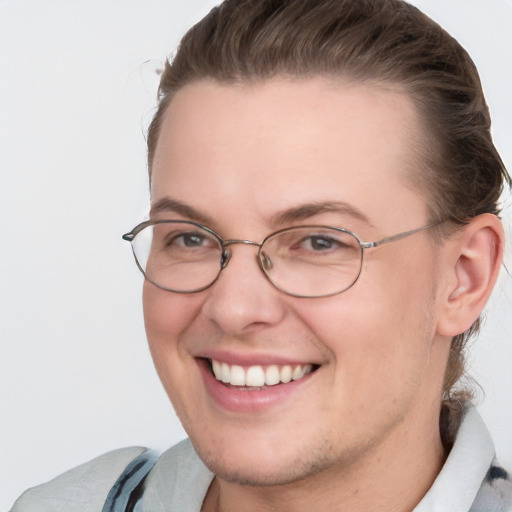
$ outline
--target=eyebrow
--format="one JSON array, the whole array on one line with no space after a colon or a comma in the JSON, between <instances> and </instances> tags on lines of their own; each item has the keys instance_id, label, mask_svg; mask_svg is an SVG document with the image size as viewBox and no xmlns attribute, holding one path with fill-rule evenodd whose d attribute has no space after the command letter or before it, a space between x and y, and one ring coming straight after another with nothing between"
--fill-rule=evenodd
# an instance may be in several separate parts
<instances>
[{"instance_id":1,"label":"eyebrow","mask_svg":"<svg viewBox=\"0 0 512 512\"><path fill-rule=\"evenodd\" d=\"M315 202L303 204L277 212L271 218L271 226L285 226L292 223L306 220L317 215L328 213L335 213L348 216L372 226L368 217L355 207L346 202L332 201L327 202ZM170 197L164 197L155 203L150 210L150 217L160 213L174 213L182 216L202 224L211 226L215 223L211 217L188 205Z\"/></svg>"},{"instance_id":2,"label":"eyebrow","mask_svg":"<svg viewBox=\"0 0 512 512\"><path fill-rule=\"evenodd\" d=\"M196 209L177 200L168 197L164 197L151 206L150 213L150 218L159 213L169 213L169 212L177 214L204 225L212 225L213 221L212 218Z\"/></svg>"},{"instance_id":3,"label":"eyebrow","mask_svg":"<svg viewBox=\"0 0 512 512\"><path fill-rule=\"evenodd\" d=\"M289 224L295 222L306 220L317 215L325 213L335 213L348 216L372 226L368 217L355 207L345 202L333 201L335 202L317 202L307 203L278 212L272 216L272 224L278 226Z\"/></svg>"}]
</instances>

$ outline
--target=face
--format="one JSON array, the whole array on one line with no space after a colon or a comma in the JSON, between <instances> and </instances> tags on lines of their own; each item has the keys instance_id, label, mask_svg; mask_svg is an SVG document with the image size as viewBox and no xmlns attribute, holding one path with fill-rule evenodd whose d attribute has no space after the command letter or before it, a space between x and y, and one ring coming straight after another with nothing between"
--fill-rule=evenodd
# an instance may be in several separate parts
<instances>
[{"instance_id":1,"label":"face","mask_svg":"<svg viewBox=\"0 0 512 512\"><path fill-rule=\"evenodd\" d=\"M231 261L211 288L190 295L164 291L145 281L144 308L147 333L156 368L176 411L201 457L219 477L240 483L267 484L291 482L318 473L340 470L399 447L412 430L420 432L437 421L441 385L447 354L436 333L438 262L440 253L425 230L407 238L366 251L362 272L356 284L340 295L322 298L297 298L285 294L269 284L255 260L257 247L233 244ZM165 114L152 168L152 218L201 221L226 239L243 239L261 242L268 233L287 226L318 224L348 228L364 240L374 240L428 224L425 198L408 183L418 157L413 153L422 132L408 97L381 87L356 85L319 78L292 81L284 79L249 85L221 85L210 80L188 85L177 93ZM213 364L230 373L231 383L219 382L212 373ZM279 384L261 385L262 374L278 380ZM246 376L251 386L233 385ZM295 381L285 376L295 369Z\"/></svg>"}]
</instances>

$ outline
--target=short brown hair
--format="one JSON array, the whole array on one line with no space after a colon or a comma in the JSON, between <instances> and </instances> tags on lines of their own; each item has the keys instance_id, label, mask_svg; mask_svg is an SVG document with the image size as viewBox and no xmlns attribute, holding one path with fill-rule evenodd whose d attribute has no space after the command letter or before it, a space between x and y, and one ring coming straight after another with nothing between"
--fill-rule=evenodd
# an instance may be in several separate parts
<instances>
[{"instance_id":1,"label":"short brown hair","mask_svg":"<svg viewBox=\"0 0 512 512\"><path fill-rule=\"evenodd\" d=\"M150 170L163 114L176 92L185 85L201 79L211 79L224 83L259 81L282 75L305 77L313 75L341 76L358 81L379 81L397 86L412 99L427 130L429 148L423 148L423 168L412 178L425 193L432 222L449 219L457 226L482 213L499 214L499 200L504 182L510 183L510 178L491 138L489 113L475 65L461 45L437 24L416 8L401 0L225 0L185 34L172 62L166 62L159 89L159 106L148 131L148 158ZM469 330L454 337L444 384L444 403L447 408L459 400L452 389L465 371L464 348L470 336L480 328L478 319Z\"/></svg>"}]
</instances>

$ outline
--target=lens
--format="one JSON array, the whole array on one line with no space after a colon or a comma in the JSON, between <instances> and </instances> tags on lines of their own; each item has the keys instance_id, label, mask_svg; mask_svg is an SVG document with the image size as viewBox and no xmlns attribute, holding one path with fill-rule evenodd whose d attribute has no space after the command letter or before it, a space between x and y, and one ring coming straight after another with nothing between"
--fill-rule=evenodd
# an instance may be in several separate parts
<instances>
[{"instance_id":1,"label":"lens","mask_svg":"<svg viewBox=\"0 0 512 512\"><path fill-rule=\"evenodd\" d=\"M159 287L167 290L181 292L191 292L198 291L207 287L215 280L220 271L220 262L222 251L221 241L213 233L194 223L177 221L161 221L144 227L135 237L132 243L133 250L138 264L147 279Z\"/></svg>"},{"instance_id":2,"label":"lens","mask_svg":"<svg viewBox=\"0 0 512 512\"><path fill-rule=\"evenodd\" d=\"M311 226L292 228L278 232L266 238L260 250L260 261L264 253L266 259L271 261L271 265L262 261L262 268L274 285L288 294L305 297L315 297L332 295L340 293L350 287L356 281L361 269L362 251L359 241L355 235L345 230L336 228Z\"/></svg>"},{"instance_id":3,"label":"lens","mask_svg":"<svg viewBox=\"0 0 512 512\"><path fill-rule=\"evenodd\" d=\"M333 295L343 292L354 284L360 274L362 261L362 247L358 238L352 233L340 228L316 226L302 226L281 230L268 236L261 245L258 254L260 267L272 284L284 292L298 297L319 297ZM136 261L148 281L165 290L183 293L191 293L204 290L216 280L223 267L223 243L221 238L209 229L193 222L166 220L142 223L129 234ZM227 245L242 243L259 244L241 240L228 240Z\"/></svg>"}]
</instances>

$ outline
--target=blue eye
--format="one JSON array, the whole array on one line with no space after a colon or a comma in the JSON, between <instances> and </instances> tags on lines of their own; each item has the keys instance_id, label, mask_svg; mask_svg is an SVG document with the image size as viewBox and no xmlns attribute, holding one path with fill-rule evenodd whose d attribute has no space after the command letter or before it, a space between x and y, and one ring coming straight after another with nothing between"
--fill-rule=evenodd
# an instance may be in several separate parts
<instances>
[{"instance_id":1,"label":"blue eye","mask_svg":"<svg viewBox=\"0 0 512 512\"><path fill-rule=\"evenodd\" d=\"M301 247L309 251L318 252L333 251L348 249L352 248L353 244L349 244L344 242L343 240L339 240L332 237L319 234L320 235L310 235L302 239L300 243Z\"/></svg>"},{"instance_id":2,"label":"blue eye","mask_svg":"<svg viewBox=\"0 0 512 512\"><path fill-rule=\"evenodd\" d=\"M310 246L308 248L313 249L311 250L319 251L331 249L335 245L339 245L339 242L327 237L321 236L310 236L305 243Z\"/></svg>"},{"instance_id":3,"label":"blue eye","mask_svg":"<svg viewBox=\"0 0 512 512\"><path fill-rule=\"evenodd\" d=\"M188 232L176 232L170 233L165 237L166 239L164 246L168 249L178 250L207 248L217 246L215 240L205 234L198 232L190 231Z\"/></svg>"},{"instance_id":4,"label":"blue eye","mask_svg":"<svg viewBox=\"0 0 512 512\"><path fill-rule=\"evenodd\" d=\"M202 245L207 239L206 237L196 233L186 233L179 236L174 239L179 241L186 247L198 247Z\"/></svg>"}]
</instances>

